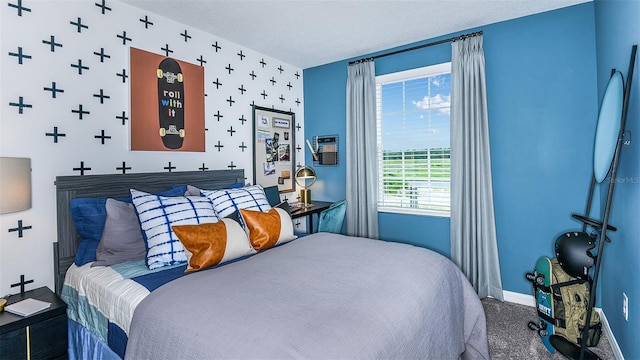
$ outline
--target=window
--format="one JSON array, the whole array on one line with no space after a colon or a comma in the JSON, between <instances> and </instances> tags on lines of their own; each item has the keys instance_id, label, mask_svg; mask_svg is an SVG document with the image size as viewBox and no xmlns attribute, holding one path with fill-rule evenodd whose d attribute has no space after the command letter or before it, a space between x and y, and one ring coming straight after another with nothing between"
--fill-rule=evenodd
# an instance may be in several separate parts
<instances>
[{"instance_id":1,"label":"window","mask_svg":"<svg viewBox=\"0 0 640 360\"><path fill-rule=\"evenodd\" d=\"M388 212L401 212L445 216L450 216L450 119L451 63L445 63L376 77L377 117L377 151L379 182L378 187L378 210Z\"/></svg>"}]
</instances>

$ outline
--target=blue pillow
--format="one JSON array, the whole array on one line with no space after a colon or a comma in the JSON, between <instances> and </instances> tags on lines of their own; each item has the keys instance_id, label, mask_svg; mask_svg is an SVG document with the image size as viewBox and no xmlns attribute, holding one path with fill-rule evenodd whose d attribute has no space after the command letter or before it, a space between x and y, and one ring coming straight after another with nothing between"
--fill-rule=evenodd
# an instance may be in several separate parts
<instances>
[{"instance_id":1,"label":"blue pillow","mask_svg":"<svg viewBox=\"0 0 640 360\"><path fill-rule=\"evenodd\" d=\"M76 251L75 259L74 261L75 265L80 266L84 265L88 263L96 260L96 253L99 242L92 239L86 239L81 241Z\"/></svg>"},{"instance_id":2,"label":"blue pillow","mask_svg":"<svg viewBox=\"0 0 640 360\"><path fill-rule=\"evenodd\" d=\"M76 198L71 200L71 214L75 224L77 232L81 238L96 244L89 247L87 243L83 249L88 252L85 259L87 262L96 260L96 255L95 251L102 236L107 213L106 210L106 198ZM182 196L186 190L186 186L176 186L158 195L170 197L177 196ZM115 200L131 203L131 197L125 198L118 198ZM77 256L83 243L82 241L76 253Z\"/></svg>"}]
</instances>

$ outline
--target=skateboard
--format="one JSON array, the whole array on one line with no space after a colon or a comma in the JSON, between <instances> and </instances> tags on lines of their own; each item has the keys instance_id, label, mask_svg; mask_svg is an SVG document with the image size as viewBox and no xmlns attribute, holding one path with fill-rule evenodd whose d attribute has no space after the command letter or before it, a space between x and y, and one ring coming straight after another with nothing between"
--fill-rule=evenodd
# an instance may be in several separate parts
<instances>
[{"instance_id":1,"label":"skateboard","mask_svg":"<svg viewBox=\"0 0 640 360\"><path fill-rule=\"evenodd\" d=\"M538 322L529 322L528 327L533 330L537 330L545 347L552 353L556 351L555 347L551 344L550 339L554 332L554 304L553 293L551 288L551 284L553 276L553 269L551 259L547 257L542 257L536 262L535 272L527 274L527 279L533 283L535 297L538 317Z\"/></svg>"},{"instance_id":2,"label":"skateboard","mask_svg":"<svg viewBox=\"0 0 640 360\"><path fill-rule=\"evenodd\" d=\"M171 58L165 58L160 63L157 70L158 86L159 122L160 123L159 134L162 139L164 146L170 149L178 149L182 147L185 134L184 125L184 80L180 66L177 61Z\"/></svg>"}]
</instances>

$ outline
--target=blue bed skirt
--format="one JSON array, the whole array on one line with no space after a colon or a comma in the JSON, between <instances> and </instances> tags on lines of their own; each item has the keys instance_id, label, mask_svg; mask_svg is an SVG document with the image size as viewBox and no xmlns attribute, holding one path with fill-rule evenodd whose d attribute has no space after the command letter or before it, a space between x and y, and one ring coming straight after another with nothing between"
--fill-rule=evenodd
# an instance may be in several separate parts
<instances>
[{"instance_id":1,"label":"blue bed skirt","mask_svg":"<svg viewBox=\"0 0 640 360\"><path fill-rule=\"evenodd\" d=\"M121 360L121 357L109 348L110 347L95 335L73 320L69 319L68 322L68 337L69 341L68 348L68 355L70 360L86 360L90 359L99 360Z\"/></svg>"}]
</instances>

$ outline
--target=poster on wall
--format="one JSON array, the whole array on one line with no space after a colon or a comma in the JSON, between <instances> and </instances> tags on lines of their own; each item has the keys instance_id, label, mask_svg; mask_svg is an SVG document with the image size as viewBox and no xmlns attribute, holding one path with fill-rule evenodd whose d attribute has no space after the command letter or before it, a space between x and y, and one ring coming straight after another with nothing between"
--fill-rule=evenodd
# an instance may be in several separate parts
<instances>
[{"instance_id":1,"label":"poster on wall","mask_svg":"<svg viewBox=\"0 0 640 360\"><path fill-rule=\"evenodd\" d=\"M204 79L204 67L131 47L130 51L131 93L131 121L131 150L146 151L182 151L205 152Z\"/></svg>"},{"instance_id":2,"label":"poster on wall","mask_svg":"<svg viewBox=\"0 0 640 360\"><path fill-rule=\"evenodd\" d=\"M295 163L295 113L261 107L253 105L253 115L254 183L265 187L277 185L280 192L287 192L294 191L294 183L293 178Z\"/></svg>"}]
</instances>

